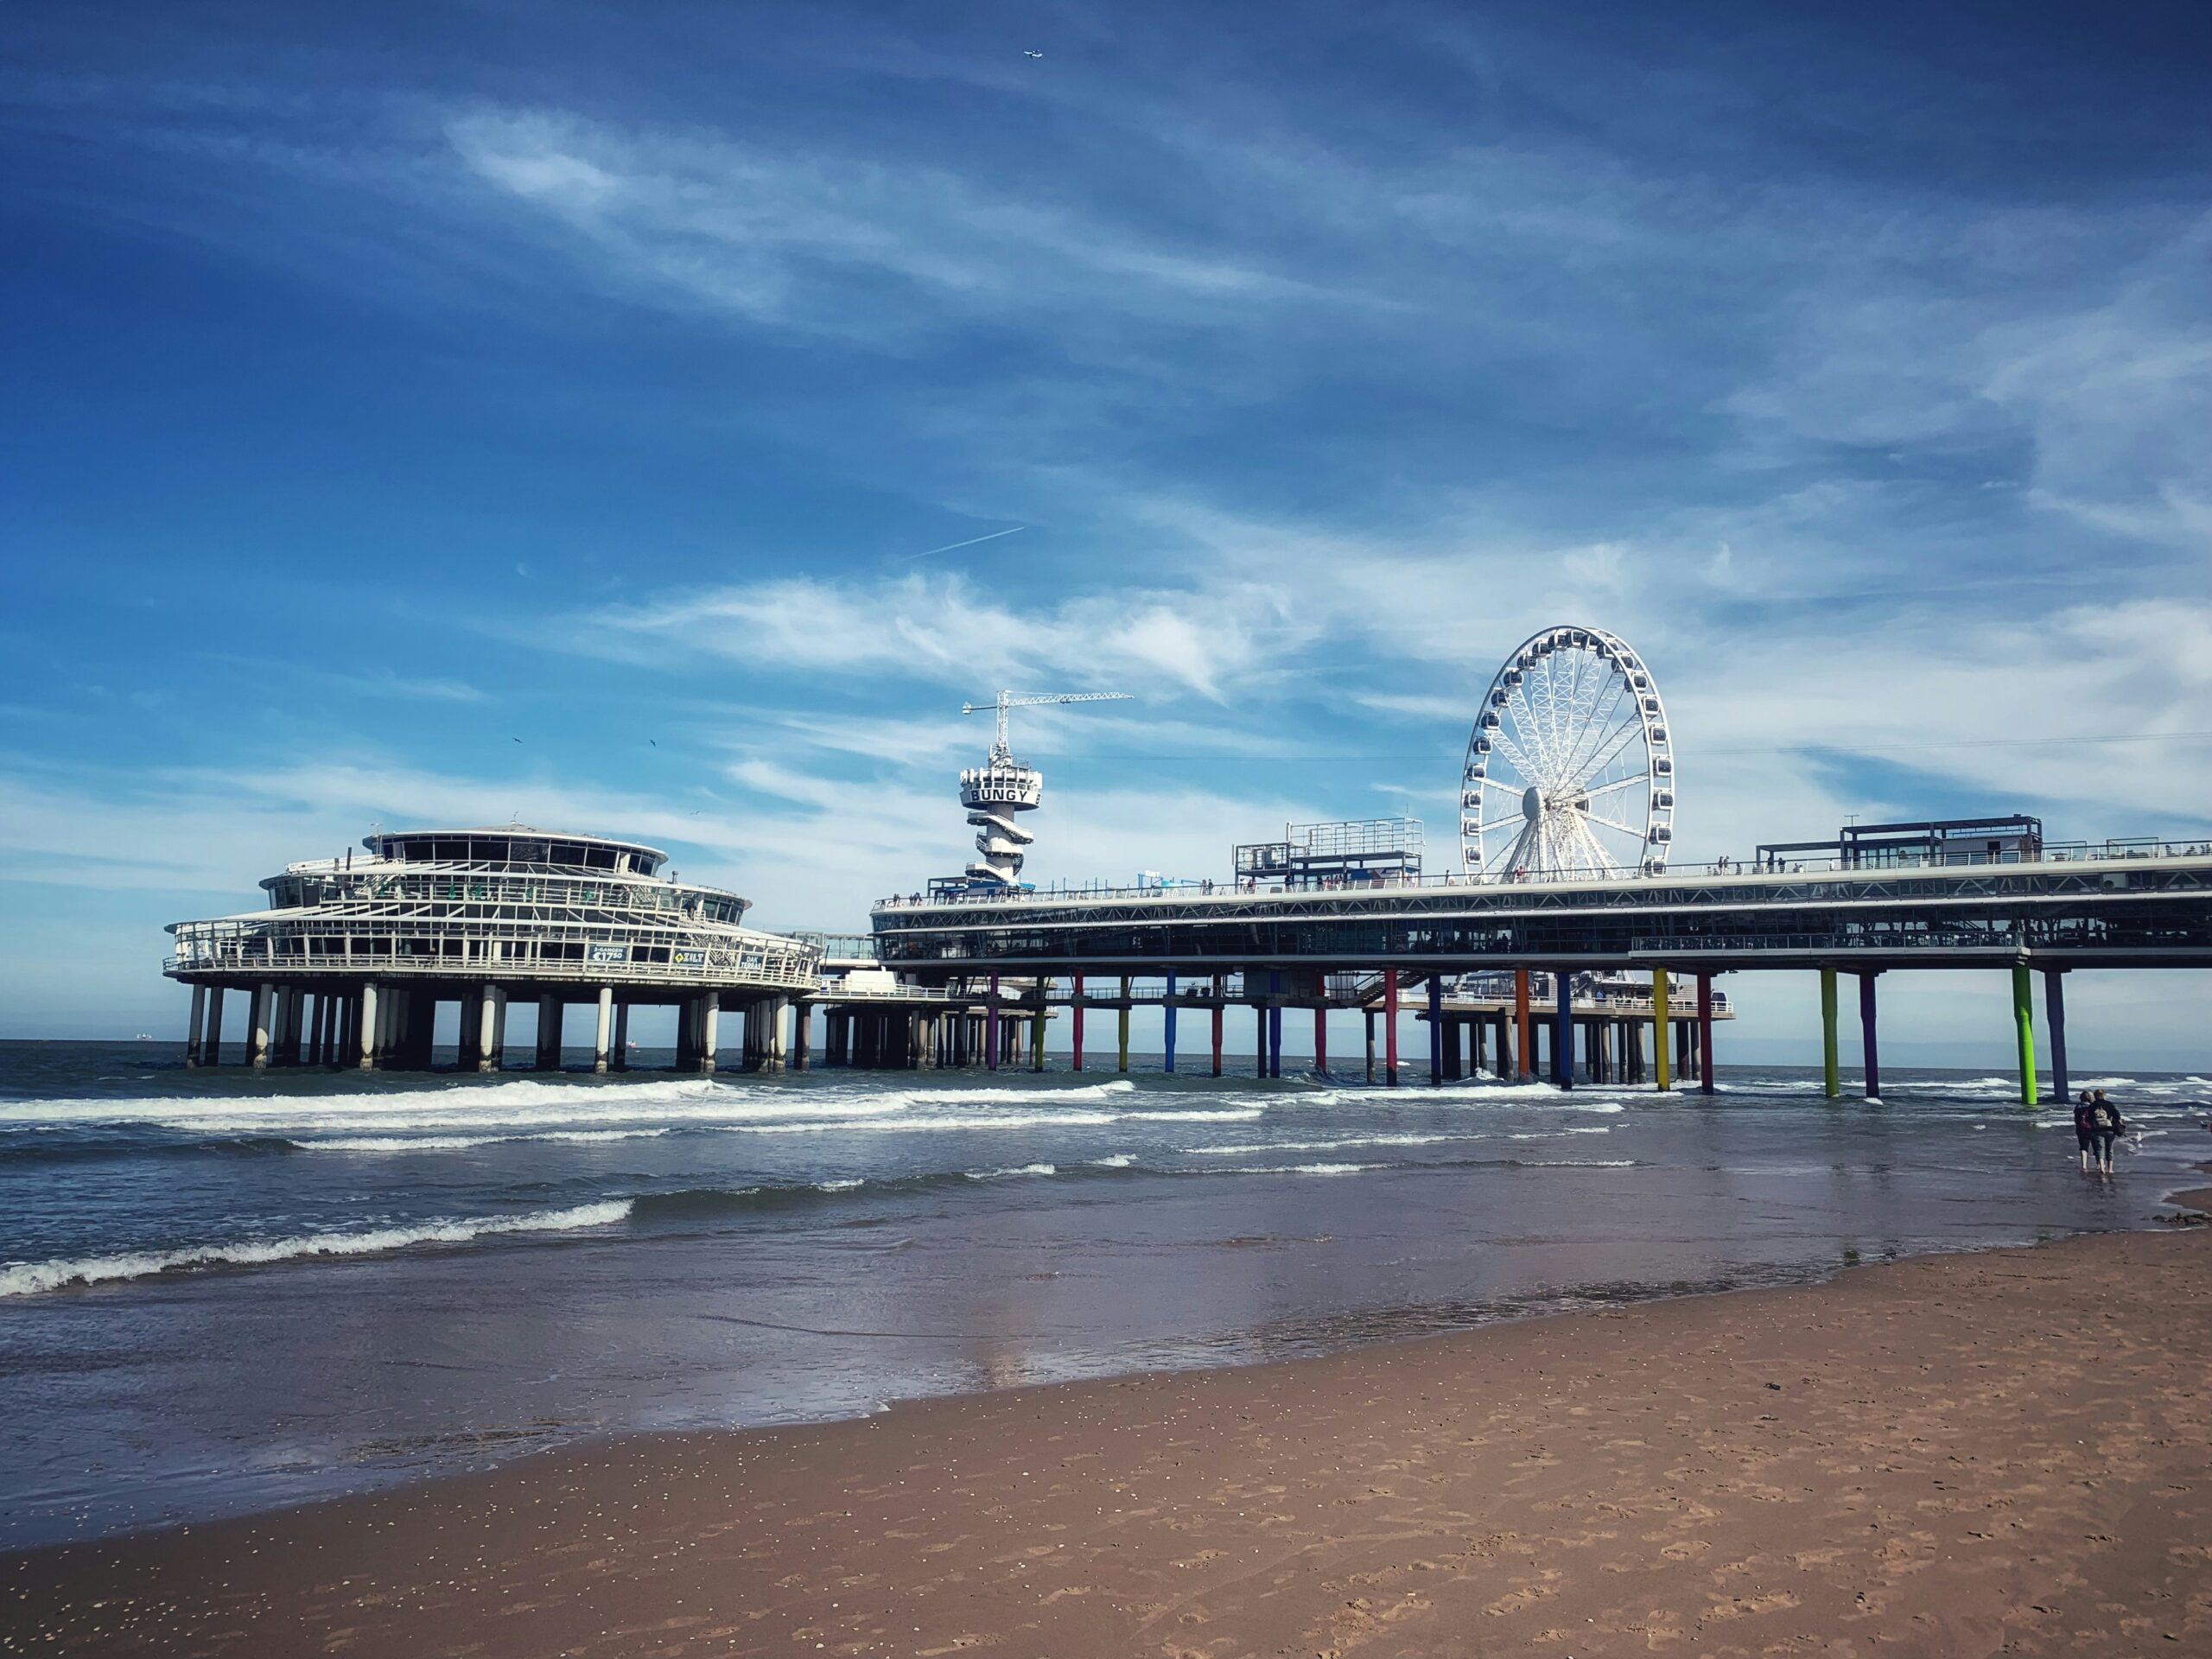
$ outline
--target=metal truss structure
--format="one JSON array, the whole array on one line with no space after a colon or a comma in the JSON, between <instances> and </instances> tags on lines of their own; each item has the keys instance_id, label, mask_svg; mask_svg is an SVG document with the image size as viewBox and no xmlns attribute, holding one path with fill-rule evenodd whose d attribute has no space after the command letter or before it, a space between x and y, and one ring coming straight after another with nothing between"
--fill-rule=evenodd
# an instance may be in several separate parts
<instances>
[{"instance_id":1,"label":"metal truss structure","mask_svg":"<svg viewBox=\"0 0 2212 1659\"><path fill-rule=\"evenodd\" d=\"M1475 721L1464 763L1460 799L1463 868L1476 877L1542 880L1576 874L1602 876L1663 870L1673 831L1674 757L1660 694L1647 666L1625 642L1602 629L1563 626L1544 629L1521 644L1498 670Z\"/></svg>"}]
</instances>

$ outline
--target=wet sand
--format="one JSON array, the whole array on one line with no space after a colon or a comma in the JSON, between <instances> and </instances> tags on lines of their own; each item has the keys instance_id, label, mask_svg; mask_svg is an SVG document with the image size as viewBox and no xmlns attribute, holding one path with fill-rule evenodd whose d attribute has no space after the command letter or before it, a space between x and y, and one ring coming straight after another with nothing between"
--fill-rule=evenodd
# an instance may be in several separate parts
<instances>
[{"instance_id":1,"label":"wet sand","mask_svg":"<svg viewBox=\"0 0 2212 1659\"><path fill-rule=\"evenodd\" d=\"M1121 1656L1986 1654L2212 1653L2212 1227L1862 1268L1825 1285L1612 1308L1320 1359L928 1401L871 1420L786 1430L647 1438L520 1461L496 1472L239 1521L0 1558L0 1651L393 1656L828 1654Z\"/></svg>"}]
</instances>

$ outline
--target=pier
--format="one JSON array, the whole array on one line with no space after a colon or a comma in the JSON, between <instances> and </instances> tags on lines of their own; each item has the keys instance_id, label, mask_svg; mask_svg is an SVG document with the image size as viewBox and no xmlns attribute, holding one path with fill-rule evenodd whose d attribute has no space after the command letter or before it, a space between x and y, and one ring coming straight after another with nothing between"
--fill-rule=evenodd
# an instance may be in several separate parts
<instances>
[{"instance_id":1,"label":"pier","mask_svg":"<svg viewBox=\"0 0 2212 1659\"><path fill-rule=\"evenodd\" d=\"M2044 844L2038 836L1972 848L1944 837L1941 825L1918 827L1934 849L1871 856L1866 847L1826 843L1810 858L1764 852L1750 869L1727 861L1661 870L1516 880L1459 874L1319 887L1299 884L949 893L883 900L872 914L880 963L917 987L969 987L992 974L1042 983L1127 976L1210 988L1165 992L1174 1006L1253 1009L1263 1056L1278 1052L1283 1007L1372 1008L1383 1018L1385 1075L1399 1074L1395 1013L1410 1007L1430 1020L1437 1078L1462 1052L1453 1020L1485 1020L1489 1052L1501 1053L1494 1005L1456 1013L1447 989L1468 974L1539 974L1570 986L1576 974L1649 976L1648 1020L1674 1029L1688 1021L1700 1057L1711 1057L1710 1027L1726 1003L1713 977L1742 968L1803 969L1820 987L1827 1092L1841 1093L1836 1056L1840 976L1856 978L1868 1096L1880 1092L1878 976L1901 968L2004 973L2010 982L2024 1104L2037 1100L2032 1046L2035 976L2042 976L2056 1092L2067 1091L2063 975L2082 968L2146 969L2212 967L2212 845L2145 841ZM1637 1066L1613 1033L1590 1047L1589 1024L1602 1014L1531 993L1512 1007L1513 1076L1538 1075L1528 1054L1547 1046L1546 1075L1559 1082ZM1648 1074L1662 1088L1686 1073L1681 1048L1655 1043ZM1711 1066L1698 1059L1695 1082L1710 1090Z\"/></svg>"},{"instance_id":2,"label":"pier","mask_svg":"<svg viewBox=\"0 0 2212 1659\"><path fill-rule=\"evenodd\" d=\"M626 1066L630 1010L642 1005L677 1009L678 1069L714 1071L725 1012L742 1019L747 1064L768 1070L783 1065L785 1011L821 985L819 946L741 925L748 901L721 890L678 880L662 851L637 842L515 826L371 834L362 843L369 855L296 862L263 881L267 909L170 925L175 946L163 971L192 988L186 1065L220 1062L226 995L244 997L249 1008L242 1059L251 1066L429 1069L438 1004L457 1003L460 1066L488 1073L504 1068L510 1005L535 1005L537 1067L557 1070L570 1010L588 1009L595 1072Z\"/></svg>"}]
</instances>

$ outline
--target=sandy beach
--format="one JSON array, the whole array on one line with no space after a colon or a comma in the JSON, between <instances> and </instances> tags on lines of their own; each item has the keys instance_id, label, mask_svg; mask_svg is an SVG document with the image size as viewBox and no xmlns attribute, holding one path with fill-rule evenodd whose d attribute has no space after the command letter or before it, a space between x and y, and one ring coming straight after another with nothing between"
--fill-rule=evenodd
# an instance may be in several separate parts
<instances>
[{"instance_id":1,"label":"sandy beach","mask_svg":"<svg viewBox=\"0 0 2212 1659\"><path fill-rule=\"evenodd\" d=\"M1761 1655L2208 1652L2212 1635L2212 1229L2101 1236L1859 1268L1825 1285L1624 1306L1297 1363L1042 1388L917 1403L872 1419L786 1430L642 1438L371 1497L4 1559L5 1652L509 1656L770 1653L1238 1656L1462 1653Z\"/></svg>"}]
</instances>

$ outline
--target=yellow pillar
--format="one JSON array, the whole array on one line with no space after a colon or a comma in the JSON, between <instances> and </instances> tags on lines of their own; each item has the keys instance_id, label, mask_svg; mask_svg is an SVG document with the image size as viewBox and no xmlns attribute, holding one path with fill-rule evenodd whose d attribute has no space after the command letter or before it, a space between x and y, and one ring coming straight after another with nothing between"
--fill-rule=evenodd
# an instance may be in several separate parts
<instances>
[{"instance_id":1,"label":"yellow pillar","mask_svg":"<svg viewBox=\"0 0 2212 1659\"><path fill-rule=\"evenodd\" d=\"M1669 999L1669 988L1668 969L1655 967L1652 977L1652 991L1655 1033L1656 1085L1658 1091L1666 1092L1670 1088L1671 1039Z\"/></svg>"}]
</instances>

